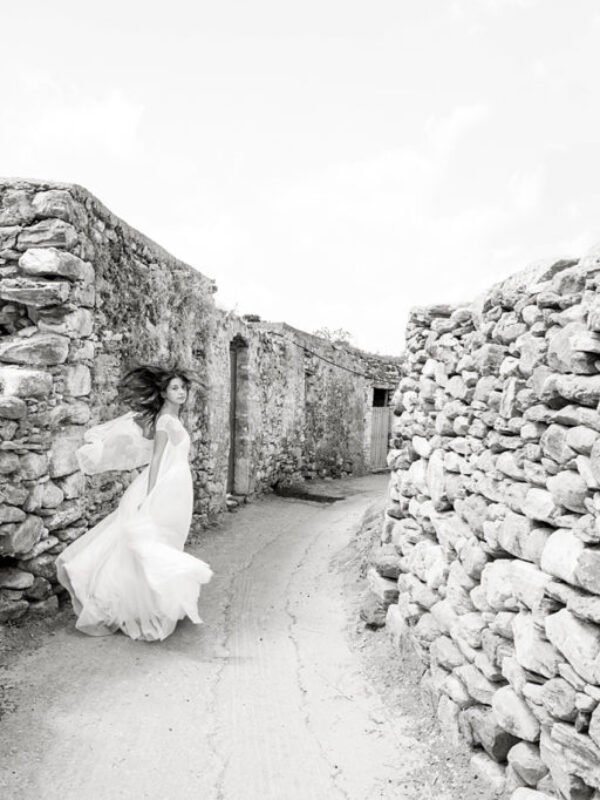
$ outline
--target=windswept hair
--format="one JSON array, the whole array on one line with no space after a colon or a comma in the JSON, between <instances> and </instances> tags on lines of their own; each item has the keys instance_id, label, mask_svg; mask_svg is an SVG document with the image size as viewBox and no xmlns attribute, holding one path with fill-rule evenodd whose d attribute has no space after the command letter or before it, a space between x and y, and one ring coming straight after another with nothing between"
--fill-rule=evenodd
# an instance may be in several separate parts
<instances>
[{"instance_id":1,"label":"windswept hair","mask_svg":"<svg viewBox=\"0 0 600 800\"><path fill-rule=\"evenodd\" d=\"M164 403L163 393L172 379L180 378L189 390L191 384L199 382L193 373L176 365L172 367L163 367L156 365L137 365L126 372L119 382L118 393L121 401L137 413L137 422L144 428L152 428L157 415Z\"/></svg>"}]
</instances>

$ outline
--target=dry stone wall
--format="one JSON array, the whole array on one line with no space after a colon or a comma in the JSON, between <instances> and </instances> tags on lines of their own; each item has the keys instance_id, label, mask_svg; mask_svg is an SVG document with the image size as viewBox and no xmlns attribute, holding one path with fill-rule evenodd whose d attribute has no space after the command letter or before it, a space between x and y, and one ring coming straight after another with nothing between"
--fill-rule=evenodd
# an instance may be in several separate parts
<instances>
[{"instance_id":1,"label":"dry stone wall","mask_svg":"<svg viewBox=\"0 0 600 800\"><path fill-rule=\"evenodd\" d=\"M383 358L376 359L343 343L334 343L287 326L280 326L281 334L289 338L302 362L304 390L305 424L299 441L302 447L302 475L306 478L325 477L343 477L354 474L363 474L369 467L369 454L364 435L368 434L373 385L393 388L398 376L399 362Z\"/></svg>"},{"instance_id":2,"label":"dry stone wall","mask_svg":"<svg viewBox=\"0 0 600 800\"><path fill-rule=\"evenodd\" d=\"M111 213L85 189L74 185L26 181L0 181L0 624L30 614L50 614L59 607L54 564L57 554L113 508L136 472L112 472L87 478L79 471L75 453L88 426L114 417L126 410L118 404L116 388L122 371L136 361L175 363L193 370L201 379L191 390L184 421L192 439L191 465L195 484L195 524L206 524L224 511L229 490L245 495L268 491L278 484L306 477L359 473L370 467L363 443L369 423L368 386L397 383L398 361L337 347L281 324L262 323L256 318L241 319L214 306L215 282L178 260ZM237 401L233 431L231 421L231 342L238 342ZM321 419L336 429L325 445L314 444L323 434ZM236 480L230 486L230 455L233 439L236 453ZM348 376L355 372L363 376L354 385Z\"/></svg>"},{"instance_id":3,"label":"dry stone wall","mask_svg":"<svg viewBox=\"0 0 600 800\"><path fill-rule=\"evenodd\" d=\"M54 564L56 555L110 509L135 473L113 473L86 479L79 470L75 455L87 426L123 412L116 402L116 384L124 366L136 360L173 360L202 367L201 351L196 350L197 342L203 340L212 308L213 283L181 263L110 213L89 193L77 186L28 182L0 183L0 566L0 622L18 618L25 613L48 614L58 609ZM202 430L202 405L193 394L190 412L193 431ZM196 436L195 459L207 456L202 436Z\"/></svg>"},{"instance_id":4,"label":"dry stone wall","mask_svg":"<svg viewBox=\"0 0 600 800\"><path fill-rule=\"evenodd\" d=\"M281 483L318 478L332 478L363 474L370 469L369 437L373 386L393 389L398 381L400 358L365 354L345 344L336 344L296 329L284 323L272 323L253 318L249 321L220 313L215 324L208 349L209 400L209 437L214 455L213 481L222 486L226 478L230 440L221 433L227 429L231 395L230 375L223 365L228 363L229 344L236 338L244 342L240 391L244 424L242 437L247 444L248 493L261 492Z\"/></svg>"},{"instance_id":5,"label":"dry stone wall","mask_svg":"<svg viewBox=\"0 0 600 800\"><path fill-rule=\"evenodd\" d=\"M0 620L13 619L25 613L47 614L59 606L54 590L54 558L81 529L76 526L83 519L83 479L76 469L73 450L90 418L91 367L94 356L93 335L95 295L95 274L89 260L88 244L78 233L87 218L85 207L62 186L14 184L0 186L0 324L3 334L0 345Z\"/></svg>"},{"instance_id":6,"label":"dry stone wall","mask_svg":"<svg viewBox=\"0 0 600 800\"><path fill-rule=\"evenodd\" d=\"M81 200L86 213L81 215L78 234L95 274L95 302L93 310L92 359L92 386L88 397L91 424L113 418L124 411L117 399L118 380L126 367L135 363L164 363L179 364L191 369L202 378L206 372L206 348L214 323L214 282L171 255L116 217L85 191L73 188L74 195ZM110 511L136 472L119 474L108 473L86 479L85 515L75 537ZM209 460L208 431L205 418L204 393L201 384L193 384L187 406L185 422L193 440L192 467L196 479ZM205 492L196 492L196 513L206 513L209 505ZM63 430L53 444L69 434L69 430Z\"/></svg>"},{"instance_id":7,"label":"dry stone wall","mask_svg":"<svg viewBox=\"0 0 600 800\"><path fill-rule=\"evenodd\" d=\"M230 346L233 341L240 341L238 375L237 422L235 430L238 478L232 488L234 494L257 494L268 490L279 482L301 480L302 457L299 442L303 434L304 410L304 388L302 364L292 343L270 333L268 326L249 322L230 314L218 314L208 347L208 436L212 456L207 465L208 488L213 490L214 512L222 508L225 488L227 484L229 457L231 444L230 411L232 387L230 371Z\"/></svg>"},{"instance_id":8,"label":"dry stone wall","mask_svg":"<svg viewBox=\"0 0 600 800\"><path fill-rule=\"evenodd\" d=\"M496 287L476 304L458 308L439 306L416 310L410 317L402 376L394 398L395 422L388 507L381 538L369 576L372 595L364 614L372 626L386 622L404 654L417 654L426 667L423 686L435 705L441 725L455 742L466 742L473 750L472 763L481 780L482 796L532 800L554 797L582 800L600 798L600 374L600 258L594 252L580 262L556 262Z\"/></svg>"}]
</instances>

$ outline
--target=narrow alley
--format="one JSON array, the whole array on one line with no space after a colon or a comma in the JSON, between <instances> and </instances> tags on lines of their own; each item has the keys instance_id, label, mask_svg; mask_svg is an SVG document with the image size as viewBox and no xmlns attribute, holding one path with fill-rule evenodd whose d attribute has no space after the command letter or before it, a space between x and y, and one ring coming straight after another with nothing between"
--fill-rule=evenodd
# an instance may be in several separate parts
<instances>
[{"instance_id":1,"label":"narrow alley","mask_svg":"<svg viewBox=\"0 0 600 800\"><path fill-rule=\"evenodd\" d=\"M366 510L385 493L387 475L373 475L334 484L346 497L332 505L268 496L229 517L221 528L200 533L190 550L210 562L216 575L201 597L202 627L184 621L164 643L139 643L121 635L91 639L74 630L70 616L45 634L41 644L13 661L0 675L10 703L0 723L0 796L6 800L267 800L385 800L393 798L453 800L466 797L465 786L436 750L436 733L424 736L418 705L409 712L387 706L367 674L364 654L369 638L385 636L358 630L359 561L354 540Z\"/></svg>"}]
</instances>

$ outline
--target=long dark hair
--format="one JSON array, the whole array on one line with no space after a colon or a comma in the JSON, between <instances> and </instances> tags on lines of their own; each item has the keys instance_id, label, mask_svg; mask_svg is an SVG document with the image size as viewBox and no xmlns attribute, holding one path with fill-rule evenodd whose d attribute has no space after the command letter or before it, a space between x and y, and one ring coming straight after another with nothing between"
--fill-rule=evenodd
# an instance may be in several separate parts
<instances>
[{"instance_id":1,"label":"long dark hair","mask_svg":"<svg viewBox=\"0 0 600 800\"><path fill-rule=\"evenodd\" d=\"M118 391L121 401L137 413L136 420L140 426L146 429L153 427L157 416L164 403L164 393L172 379L179 378L183 381L188 391L192 383L198 382L193 373L176 365L171 367L163 367L156 365L138 365L131 368L124 374L119 383Z\"/></svg>"}]
</instances>

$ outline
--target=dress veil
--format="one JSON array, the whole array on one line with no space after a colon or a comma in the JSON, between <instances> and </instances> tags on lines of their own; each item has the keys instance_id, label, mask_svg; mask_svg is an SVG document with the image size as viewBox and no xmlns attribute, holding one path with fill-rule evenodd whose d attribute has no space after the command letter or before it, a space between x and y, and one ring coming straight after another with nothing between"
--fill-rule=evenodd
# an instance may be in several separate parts
<instances>
[{"instance_id":1,"label":"dress veil","mask_svg":"<svg viewBox=\"0 0 600 800\"><path fill-rule=\"evenodd\" d=\"M76 455L81 470L86 474L91 475L113 470L131 470L148 464L152 458L153 441L145 437L142 430L135 420L135 412L128 412L118 417L94 426L87 431L84 436L84 445L78 449Z\"/></svg>"}]
</instances>

